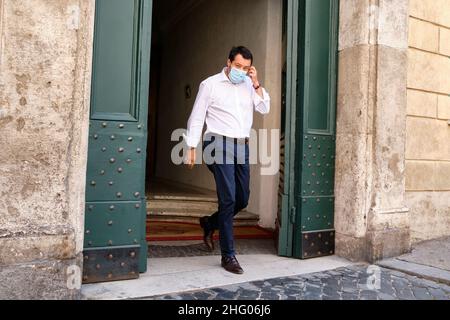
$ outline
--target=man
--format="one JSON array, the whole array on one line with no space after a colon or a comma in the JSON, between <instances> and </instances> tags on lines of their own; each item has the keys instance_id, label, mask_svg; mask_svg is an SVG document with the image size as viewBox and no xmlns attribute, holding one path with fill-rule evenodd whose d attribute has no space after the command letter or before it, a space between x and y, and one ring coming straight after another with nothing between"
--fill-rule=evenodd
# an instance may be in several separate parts
<instances>
[{"instance_id":1,"label":"man","mask_svg":"<svg viewBox=\"0 0 450 320\"><path fill-rule=\"evenodd\" d=\"M225 155L207 166L213 174L215 179L219 206L218 211L209 217L200 218L200 224L204 231L204 241L210 250L214 250L213 237L215 230L219 230L220 246L222 257L222 267L227 271L238 274L242 274L243 270L236 258L234 248L233 219L236 214L247 207L250 193L249 186L250 180L249 157L249 148L248 143L253 120L253 110L266 115L270 110L270 98L267 92L260 84L257 71L253 64L253 56L249 49L241 46L232 48L225 68L218 74L207 79L201 83L192 113L189 119L186 140L189 150L186 161L190 169L194 167L196 156L196 149L200 141L206 119L207 129L205 136L211 141L205 141L203 145L203 151L211 144L217 154L224 151Z\"/></svg>"}]
</instances>

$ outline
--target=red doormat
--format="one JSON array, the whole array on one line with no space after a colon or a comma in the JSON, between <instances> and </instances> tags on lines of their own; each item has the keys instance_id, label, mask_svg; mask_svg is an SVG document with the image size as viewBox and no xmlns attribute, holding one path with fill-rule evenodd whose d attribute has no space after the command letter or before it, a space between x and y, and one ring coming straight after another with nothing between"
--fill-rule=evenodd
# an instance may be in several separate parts
<instances>
[{"instance_id":1,"label":"red doormat","mask_svg":"<svg viewBox=\"0 0 450 320\"><path fill-rule=\"evenodd\" d=\"M162 241L203 240L203 231L199 224L177 222L155 221L147 221L147 241ZM234 229L234 233L235 239L273 239L273 232L257 226L236 226ZM214 236L215 240L219 240L219 234L217 231Z\"/></svg>"}]
</instances>

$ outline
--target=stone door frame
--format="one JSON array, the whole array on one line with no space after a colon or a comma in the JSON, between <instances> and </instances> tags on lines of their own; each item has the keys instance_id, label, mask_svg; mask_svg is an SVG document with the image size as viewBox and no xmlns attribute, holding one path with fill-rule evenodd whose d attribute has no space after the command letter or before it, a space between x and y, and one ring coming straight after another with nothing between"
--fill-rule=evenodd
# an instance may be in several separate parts
<instances>
[{"instance_id":1,"label":"stone door frame","mask_svg":"<svg viewBox=\"0 0 450 320\"><path fill-rule=\"evenodd\" d=\"M336 254L347 259L371 262L406 252L410 250L409 218L409 210L405 205L406 92L407 74L408 18L409 0L341 0L339 18L339 57L337 119L335 202ZM89 85L92 69L92 49L84 43L79 45L79 66L84 70L77 70L84 75L84 81L79 81L77 90L85 94L78 96L81 105L89 105ZM88 129L88 107L80 117L83 122L81 126L83 140L80 146L84 162L86 161ZM94 0L89 5L92 16L84 21L88 31L81 40L93 44L92 38L94 22ZM79 218L77 244L78 252L82 252L84 215ZM84 198L80 202L76 208L84 207Z\"/></svg>"},{"instance_id":2,"label":"stone door frame","mask_svg":"<svg viewBox=\"0 0 450 320\"><path fill-rule=\"evenodd\" d=\"M335 210L337 255L354 260L373 262L381 259L398 255L410 250L409 210L405 205L405 156L406 134L408 19L409 0L341 0L340 17L338 98L337 125L337 149L335 191L336 199Z\"/></svg>"}]
</instances>

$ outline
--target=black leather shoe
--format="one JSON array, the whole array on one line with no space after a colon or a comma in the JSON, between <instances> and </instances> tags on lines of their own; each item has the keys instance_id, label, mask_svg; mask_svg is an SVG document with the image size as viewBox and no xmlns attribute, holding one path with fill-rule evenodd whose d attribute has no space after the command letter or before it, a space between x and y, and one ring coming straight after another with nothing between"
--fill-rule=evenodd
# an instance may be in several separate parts
<instances>
[{"instance_id":1,"label":"black leather shoe","mask_svg":"<svg viewBox=\"0 0 450 320\"><path fill-rule=\"evenodd\" d=\"M203 240L205 244L208 248L210 251L214 251L214 240L213 238L214 234L214 230L210 230L208 227L208 217L206 216L201 218L200 219L200 225L204 231Z\"/></svg>"},{"instance_id":2,"label":"black leather shoe","mask_svg":"<svg viewBox=\"0 0 450 320\"><path fill-rule=\"evenodd\" d=\"M223 268L229 272L236 274L243 274L244 272L239 263L236 257L222 257L222 262L221 264Z\"/></svg>"}]
</instances>

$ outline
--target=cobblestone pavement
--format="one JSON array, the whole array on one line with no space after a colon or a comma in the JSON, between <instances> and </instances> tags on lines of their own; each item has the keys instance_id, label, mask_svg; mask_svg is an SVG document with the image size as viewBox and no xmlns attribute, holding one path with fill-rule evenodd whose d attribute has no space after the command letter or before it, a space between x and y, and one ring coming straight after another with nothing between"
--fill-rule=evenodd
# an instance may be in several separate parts
<instances>
[{"instance_id":1,"label":"cobblestone pavement","mask_svg":"<svg viewBox=\"0 0 450 320\"><path fill-rule=\"evenodd\" d=\"M152 243L149 243L148 256L151 258L187 257L204 256L216 255L220 256L219 242L215 240L215 250L210 252L202 242L187 244L172 245L168 242L163 244L156 245ZM273 240L269 239L237 239L235 242L235 248L237 255L252 254L272 254L276 255L277 253Z\"/></svg>"},{"instance_id":2,"label":"cobblestone pavement","mask_svg":"<svg viewBox=\"0 0 450 320\"><path fill-rule=\"evenodd\" d=\"M374 266L358 265L324 272L252 282L186 293L161 296L152 298L152 300L450 300L450 286L422 279L392 270L381 268L373 270ZM378 288L373 290L371 285ZM374 281L371 279L379 279Z\"/></svg>"}]
</instances>

